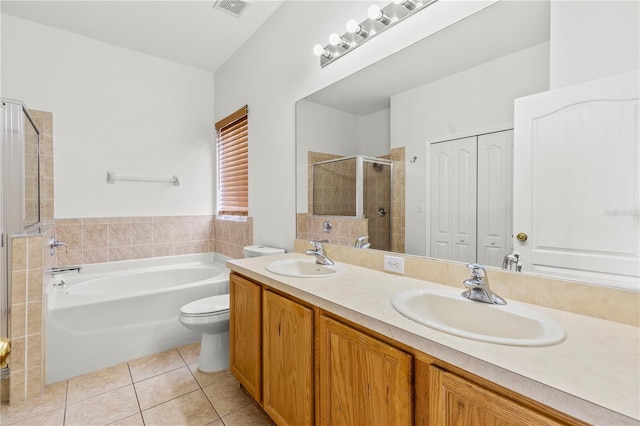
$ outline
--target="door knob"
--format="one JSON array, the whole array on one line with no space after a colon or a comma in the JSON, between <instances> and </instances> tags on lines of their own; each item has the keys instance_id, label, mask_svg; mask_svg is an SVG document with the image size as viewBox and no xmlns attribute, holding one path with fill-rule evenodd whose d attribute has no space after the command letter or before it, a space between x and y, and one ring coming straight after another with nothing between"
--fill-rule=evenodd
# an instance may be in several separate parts
<instances>
[{"instance_id":1,"label":"door knob","mask_svg":"<svg viewBox=\"0 0 640 426\"><path fill-rule=\"evenodd\" d=\"M9 340L5 338L1 337L0 338L0 368L4 368L7 364L7 359L11 351L11 345Z\"/></svg>"},{"instance_id":2,"label":"door knob","mask_svg":"<svg viewBox=\"0 0 640 426\"><path fill-rule=\"evenodd\" d=\"M521 232L516 235L516 239L521 242L523 242L527 240L528 239L528 235L526 233L522 232Z\"/></svg>"}]
</instances>

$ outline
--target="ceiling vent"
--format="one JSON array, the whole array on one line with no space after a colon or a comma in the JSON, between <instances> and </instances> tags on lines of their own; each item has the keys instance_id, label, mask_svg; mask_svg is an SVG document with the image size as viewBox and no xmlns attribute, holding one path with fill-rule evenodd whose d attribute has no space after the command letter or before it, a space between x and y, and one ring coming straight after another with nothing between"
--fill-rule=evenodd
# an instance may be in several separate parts
<instances>
[{"instance_id":1,"label":"ceiling vent","mask_svg":"<svg viewBox=\"0 0 640 426\"><path fill-rule=\"evenodd\" d=\"M214 5L213 8L230 14L239 18L245 10L249 3L245 0L217 0Z\"/></svg>"}]
</instances>

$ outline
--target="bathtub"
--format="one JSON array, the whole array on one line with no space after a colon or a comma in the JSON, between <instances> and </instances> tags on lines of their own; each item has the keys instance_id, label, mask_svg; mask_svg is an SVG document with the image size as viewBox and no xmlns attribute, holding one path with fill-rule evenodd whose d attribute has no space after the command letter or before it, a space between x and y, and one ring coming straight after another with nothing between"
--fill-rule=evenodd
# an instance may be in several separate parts
<instances>
[{"instance_id":1,"label":"bathtub","mask_svg":"<svg viewBox=\"0 0 640 426\"><path fill-rule=\"evenodd\" d=\"M56 275L49 282L46 289L46 318L45 322L46 342L46 382L51 383L201 340L201 336L184 327L178 320L180 309L184 304L205 297L229 292L229 271L224 265L225 257L208 253L84 265L80 274L74 271ZM63 280L65 285L53 285Z\"/></svg>"}]
</instances>

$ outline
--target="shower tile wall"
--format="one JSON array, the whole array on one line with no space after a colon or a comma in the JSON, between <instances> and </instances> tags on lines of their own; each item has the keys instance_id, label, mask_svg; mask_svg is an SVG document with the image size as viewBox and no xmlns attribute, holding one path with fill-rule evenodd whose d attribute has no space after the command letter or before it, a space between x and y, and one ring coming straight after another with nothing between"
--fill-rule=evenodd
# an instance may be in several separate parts
<instances>
[{"instance_id":1,"label":"shower tile wall","mask_svg":"<svg viewBox=\"0 0 640 426\"><path fill-rule=\"evenodd\" d=\"M41 223L48 224L53 223L54 217L54 200L53 167L53 120L52 113L34 110L28 110L40 132L40 147L39 158L40 180L40 215Z\"/></svg>"},{"instance_id":2,"label":"shower tile wall","mask_svg":"<svg viewBox=\"0 0 640 426\"><path fill-rule=\"evenodd\" d=\"M405 252L405 171L406 167L405 154L405 147L399 148L393 148L390 153L389 158L393 163L393 183L391 209L391 251L398 252Z\"/></svg>"}]
</instances>

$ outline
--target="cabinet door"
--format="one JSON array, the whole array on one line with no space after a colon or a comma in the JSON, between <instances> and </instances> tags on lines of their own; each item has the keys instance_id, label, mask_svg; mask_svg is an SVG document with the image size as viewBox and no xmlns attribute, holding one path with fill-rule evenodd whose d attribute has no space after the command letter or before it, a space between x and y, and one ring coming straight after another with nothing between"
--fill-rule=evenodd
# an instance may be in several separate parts
<instances>
[{"instance_id":1,"label":"cabinet door","mask_svg":"<svg viewBox=\"0 0 640 426\"><path fill-rule=\"evenodd\" d=\"M262 384L261 377L261 326L262 322L261 307L261 286L231 273L230 278L230 369L239 382L256 401L261 402L261 388Z\"/></svg>"},{"instance_id":2,"label":"cabinet door","mask_svg":"<svg viewBox=\"0 0 640 426\"><path fill-rule=\"evenodd\" d=\"M269 291L263 291L263 340L264 344L263 361L264 384L263 397L263 406L268 415L279 425L308 425L313 423L313 310Z\"/></svg>"},{"instance_id":3,"label":"cabinet door","mask_svg":"<svg viewBox=\"0 0 640 426\"><path fill-rule=\"evenodd\" d=\"M327 317L321 316L319 322L319 361L320 423L324 425L410 425L412 421L412 359L411 355Z\"/></svg>"},{"instance_id":4,"label":"cabinet door","mask_svg":"<svg viewBox=\"0 0 640 426\"><path fill-rule=\"evenodd\" d=\"M489 390L481 386L432 365L429 369L430 383L430 397L429 424L438 425L481 425L485 426L502 425L534 426L563 424L542 414L532 410L510 399Z\"/></svg>"}]
</instances>

